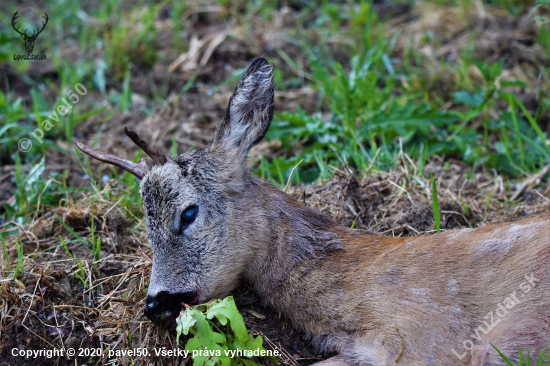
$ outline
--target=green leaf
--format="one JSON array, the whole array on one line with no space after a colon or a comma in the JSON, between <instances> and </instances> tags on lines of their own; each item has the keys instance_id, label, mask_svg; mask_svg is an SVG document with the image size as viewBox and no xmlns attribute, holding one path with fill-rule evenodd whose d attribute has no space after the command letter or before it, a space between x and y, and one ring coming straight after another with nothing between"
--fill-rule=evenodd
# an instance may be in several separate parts
<instances>
[{"instance_id":1,"label":"green leaf","mask_svg":"<svg viewBox=\"0 0 550 366\"><path fill-rule=\"evenodd\" d=\"M484 93L480 92L476 94L471 93L467 91L458 91L453 94L453 98L456 103L458 103L473 107L478 107L482 105L484 100Z\"/></svg>"},{"instance_id":2,"label":"green leaf","mask_svg":"<svg viewBox=\"0 0 550 366\"><path fill-rule=\"evenodd\" d=\"M202 306L201 305L194 307L187 307L180 315L176 321L178 325L177 328L177 341L182 332L194 333L194 337L189 340L184 348L188 351L199 350L215 351L219 350L223 356L224 349L217 343L225 343L226 339L222 334L214 332L211 324L206 318L203 312L199 310ZM194 366L213 365L220 362L218 357L214 356L201 355L194 357ZM194 323L190 318L195 319Z\"/></svg>"},{"instance_id":3,"label":"green leaf","mask_svg":"<svg viewBox=\"0 0 550 366\"><path fill-rule=\"evenodd\" d=\"M247 340L245 344L245 347L250 350L255 350L257 349L262 350L266 350L263 346L263 340L261 336L257 336L255 340L253 336L249 335Z\"/></svg>"},{"instance_id":4,"label":"green leaf","mask_svg":"<svg viewBox=\"0 0 550 366\"><path fill-rule=\"evenodd\" d=\"M250 360L238 357L237 358L243 362L245 366L262 366Z\"/></svg>"},{"instance_id":5,"label":"green leaf","mask_svg":"<svg viewBox=\"0 0 550 366\"><path fill-rule=\"evenodd\" d=\"M73 262L74 260L76 264L76 262L74 257L68 248L66 244L63 240L60 235L58 235L59 239L64 247L69 256L73 259Z\"/></svg>"},{"instance_id":6,"label":"green leaf","mask_svg":"<svg viewBox=\"0 0 550 366\"><path fill-rule=\"evenodd\" d=\"M231 327L234 332L237 339L243 342L247 341L248 333L244 323L244 319L237 309L234 300L232 296L229 296L221 301L219 300L212 301L207 308L207 318L211 319L215 316L223 324L229 319L231 323Z\"/></svg>"},{"instance_id":7,"label":"green leaf","mask_svg":"<svg viewBox=\"0 0 550 366\"><path fill-rule=\"evenodd\" d=\"M219 344L223 344L227 342L227 340L224 334L216 332L213 332L213 340L214 342Z\"/></svg>"},{"instance_id":8,"label":"green leaf","mask_svg":"<svg viewBox=\"0 0 550 366\"><path fill-rule=\"evenodd\" d=\"M501 87L520 87L527 88L528 86L524 81L520 80L514 80L512 81L501 81L500 84Z\"/></svg>"},{"instance_id":9,"label":"green leaf","mask_svg":"<svg viewBox=\"0 0 550 366\"><path fill-rule=\"evenodd\" d=\"M198 337L192 337L187 343L185 347L185 350L191 351L199 349L201 347L201 343Z\"/></svg>"},{"instance_id":10,"label":"green leaf","mask_svg":"<svg viewBox=\"0 0 550 366\"><path fill-rule=\"evenodd\" d=\"M485 80L488 84L494 82L501 73L504 65L504 59L498 62L491 65L485 62L472 59L470 61L475 64L483 76Z\"/></svg>"},{"instance_id":11,"label":"green leaf","mask_svg":"<svg viewBox=\"0 0 550 366\"><path fill-rule=\"evenodd\" d=\"M197 320L193 317L192 313L196 310L186 306L185 310L181 312L176 321L177 325L176 329L177 333L177 338L176 343L179 343L179 338L182 333L185 335L189 334L189 331L192 326L194 326Z\"/></svg>"},{"instance_id":12,"label":"green leaf","mask_svg":"<svg viewBox=\"0 0 550 366\"><path fill-rule=\"evenodd\" d=\"M249 360L237 356L233 359L225 354L225 350L260 351L267 351L263 346L263 339L259 336L255 338L247 333L242 315L237 310L233 297L229 296L224 299L215 299L207 303L194 306L188 306L181 312L176 320L177 324L177 343L181 334L194 334L187 342L184 350L191 351L198 351L202 354L193 356L193 366L199 366L216 365L239 366L245 365L256 366L257 364ZM228 327L228 334L223 334L216 323L210 320L215 318L222 324ZM275 357L267 356L277 364L280 364ZM218 350L220 355L215 355ZM203 353L208 350L208 354Z\"/></svg>"},{"instance_id":13,"label":"green leaf","mask_svg":"<svg viewBox=\"0 0 550 366\"><path fill-rule=\"evenodd\" d=\"M32 87L31 91L31 95L33 102L35 105L35 109L40 112L45 112L50 110L47 103L42 94L38 89Z\"/></svg>"},{"instance_id":14,"label":"green leaf","mask_svg":"<svg viewBox=\"0 0 550 366\"><path fill-rule=\"evenodd\" d=\"M29 172L29 173L26 178L25 183L25 190L27 191L31 191L33 183L39 180L40 176L44 172L45 168L45 158L43 155L42 158L38 164L34 165L33 166Z\"/></svg>"}]
</instances>

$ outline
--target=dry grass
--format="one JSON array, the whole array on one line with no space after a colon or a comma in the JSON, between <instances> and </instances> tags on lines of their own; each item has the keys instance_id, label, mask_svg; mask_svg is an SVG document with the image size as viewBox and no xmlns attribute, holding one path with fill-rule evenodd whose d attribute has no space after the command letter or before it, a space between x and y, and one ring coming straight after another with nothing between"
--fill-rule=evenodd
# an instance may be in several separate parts
<instances>
[{"instance_id":1,"label":"dry grass","mask_svg":"<svg viewBox=\"0 0 550 366\"><path fill-rule=\"evenodd\" d=\"M78 241L68 245L75 258L81 258L88 289L72 274L79 269L60 244L58 234L67 242L75 238L57 219L56 213L83 238L89 237L91 194L76 201L68 201L65 206L51 209L31 224L21 236L25 249L24 264L25 275L19 281L10 276L0 279L1 337L12 341L7 344L26 345L30 348L76 348L80 346L116 349L175 347L174 330L159 329L142 316L146 289L151 268L151 250L147 243L145 228L139 217L130 222L128 211L116 201L96 199L94 205L95 222L100 231L103 245L100 260L94 264L92 255ZM351 226L357 217L355 226L395 236L429 234L434 232L429 174L438 175L437 187L442 216L442 227L452 228L482 225L486 223L513 219L550 210L550 184L532 178L517 202L511 200L505 177L488 172L477 172L473 181L466 178L467 167L459 163L444 164L436 158L427 164L424 175L419 175L416 166L402 154L399 168L389 172L370 171L368 177L358 178L344 168L334 168L335 176L321 184L310 186L289 187L290 195L314 208L335 217L342 225ZM282 350L282 363L297 365L292 354L267 337L266 345ZM253 333L266 336L261 327L261 316L252 311L256 322L246 322ZM118 359L121 364L151 364L153 357ZM7 244L12 262L16 260L15 237L8 237ZM164 360L165 364L178 364L183 361L173 358ZM6 275L5 265L2 261L1 274ZM117 189L108 184L105 189ZM105 192L100 192L95 198L103 196Z\"/></svg>"},{"instance_id":2,"label":"dry grass","mask_svg":"<svg viewBox=\"0 0 550 366\"><path fill-rule=\"evenodd\" d=\"M467 178L469 166L457 161L445 165L439 157L426 164L424 175L417 174L417 168L411 160L402 154L401 164L397 169L389 172L372 171L370 176L360 179L341 168L333 168L335 173L332 179L318 186L302 186L293 188L291 192L295 197L316 209L337 218L342 225L351 226L357 218L354 228L361 228L396 236L412 236L435 233L432 205L433 194L429 176L436 176L442 228L449 229L480 226L489 223L514 220L529 215L540 213L550 208L550 186L545 182L541 182L541 175L526 178L524 183L509 188L506 177L493 172L476 172L471 179ZM521 186L521 194L517 194Z\"/></svg>"}]
</instances>

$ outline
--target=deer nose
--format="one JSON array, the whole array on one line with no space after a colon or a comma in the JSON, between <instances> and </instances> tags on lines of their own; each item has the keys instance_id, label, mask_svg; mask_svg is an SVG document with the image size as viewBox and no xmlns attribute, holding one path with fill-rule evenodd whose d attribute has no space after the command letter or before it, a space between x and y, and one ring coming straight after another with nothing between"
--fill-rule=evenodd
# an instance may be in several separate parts
<instances>
[{"instance_id":1,"label":"deer nose","mask_svg":"<svg viewBox=\"0 0 550 366\"><path fill-rule=\"evenodd\" d=\"M145 310L144 312L147 318L149 318L153 323L158 325L162 323L163 310L160 302L156 296L147 296L146 301Z\"/></svg>"},{"instance_id":2,"label":"deer nose","mask_svg":"<svg viewBox=\"0 0 550 366\"><path fill-rule=\"evenodd\" d=\"M198 299L197 293L193 292L178 293L172 294L166 291L162 291L155 295L148 295L146 299L145 311L144 312L147 318L149 318L155 325L161 325L171 318L177 316L183 307L183 304L194 304Z\"/></svg>"}]
</instances>

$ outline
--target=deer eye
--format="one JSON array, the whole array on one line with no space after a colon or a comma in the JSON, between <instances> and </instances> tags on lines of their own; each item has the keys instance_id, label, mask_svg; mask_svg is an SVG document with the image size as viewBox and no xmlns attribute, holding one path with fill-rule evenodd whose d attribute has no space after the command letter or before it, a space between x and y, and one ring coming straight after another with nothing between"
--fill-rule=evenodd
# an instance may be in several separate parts
<instances>
[{"instance_id":1,"label":"deer eye","mask_svg":"<svg viewBox=\"0 0 550 366\"><path fill-rule=\"evenodd\" d=\"M187 208L182 212L181 217L181 225L182 229L183 229L194 221L197 215L198 211L198 207L194 205Z\"/></svg>"}]
</instances>

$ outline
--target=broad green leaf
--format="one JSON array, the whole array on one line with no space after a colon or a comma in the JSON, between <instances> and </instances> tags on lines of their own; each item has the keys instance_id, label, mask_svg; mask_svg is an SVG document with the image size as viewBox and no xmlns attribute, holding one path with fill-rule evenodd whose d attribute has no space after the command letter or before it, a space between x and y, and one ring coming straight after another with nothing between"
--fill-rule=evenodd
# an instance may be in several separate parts
<instances>
[{"instance_id":1,"label":"broad green leaf","mask_svg":"<svg viewBox=\"0 0 550 366\"><path fill-rule=\"evenodd\" d=\"M45 168L45 157L43 156L39 163L33 166L29 172L25 181L25 190L27 191L31 191L33 183L37 181L40 177L40 175L44 172Z\"/></svg>"},{"instance_id":2,"label":"broad green leaf","mask_svg":"<svg viewBox=\"0 0 550 366\"><path fill-rule=\"evenodd\" d=\"M467 91L458 91L453 94L453 98L455 102L463 104L469 106L474 107L478 107L482 105L484 100L484 93L482 92L474 94Z\"/></svg>"},{"instance_id":3,"label":"broad green leaf","mask_svg":"<svg viewBox=\"0 0 550 366\"><path fill-rule=\"evenodd\" d=\"M247 340L248 333L245 326L243 317L242 316L237 309L234 300L232 296L229 296L222 300L218 302L214 302L209 308L207 312L207 318L212 319L215 315L221 323L224 318L229 319L231 323L231 327L236 337L243 342Z\"/></svg>"},{"instance_id":4,"label":"broad green leaf","mask_svg":"<svg viewBox=\"0 0 550 366\"><path fill-rule=\"evenodd\" d=\"M524 81L520 80L507 81L505 80L506 81L501 81L500 85L502 86L500 87L521 87L526 88L529 86Z\"/></svg>"},{"instance_id":5,"label":"broad green leaf","mask_svg":"<svg viewBox=\"0 0 550 366\"><path fill-rule=\"evenodd\" d=\"M262 366L248 359L238 357L238 359L242 361L245 365L246 366Z\"/></svg>"},{"instance_id":6,"label":"broad green leaf","mask_svg":"<svg viewBox=\"0 0 550 366\"><path fill-rule=\"evenodd\" d=\"M176 320L177 324L177 343L181 334L190 334L194 336L188 340L184 349L190 352L199 351L201 355L194 355L193 360L193 366L212 366L216 365L235 366L244 365L257 366L257 364L247 359L236 356L236 360L224 354L226 350L261 351L267 350L263 347L263 339L259 336L255 338L247 333L242 315L238 311L232 296L222 299L215 299L207 303L197 305L192 307L188 306L182 311ZM222 326L227 326L227 334L220 333L217 325L211 320L215 317ZM277 358L268 357L278 364ZM218 350L220 355L215 355ZM210 352L206 355L204 351Z\"/></svg>"},{"instance_id":7,"label":"broad green leaf","mask_svg":"<svg viewBox=\"0 0 550 366\"><path fill-rule=\"evenodd\" d=\"M197 320L192 316L193 309L187 306L184 311L182 311L176 320L177 326L176 330L177 332L177 338L176 343L179 343L179 337L182 333L186 336L189 332L189 329L194 326Z\"/></svg>"}]
</instances>

